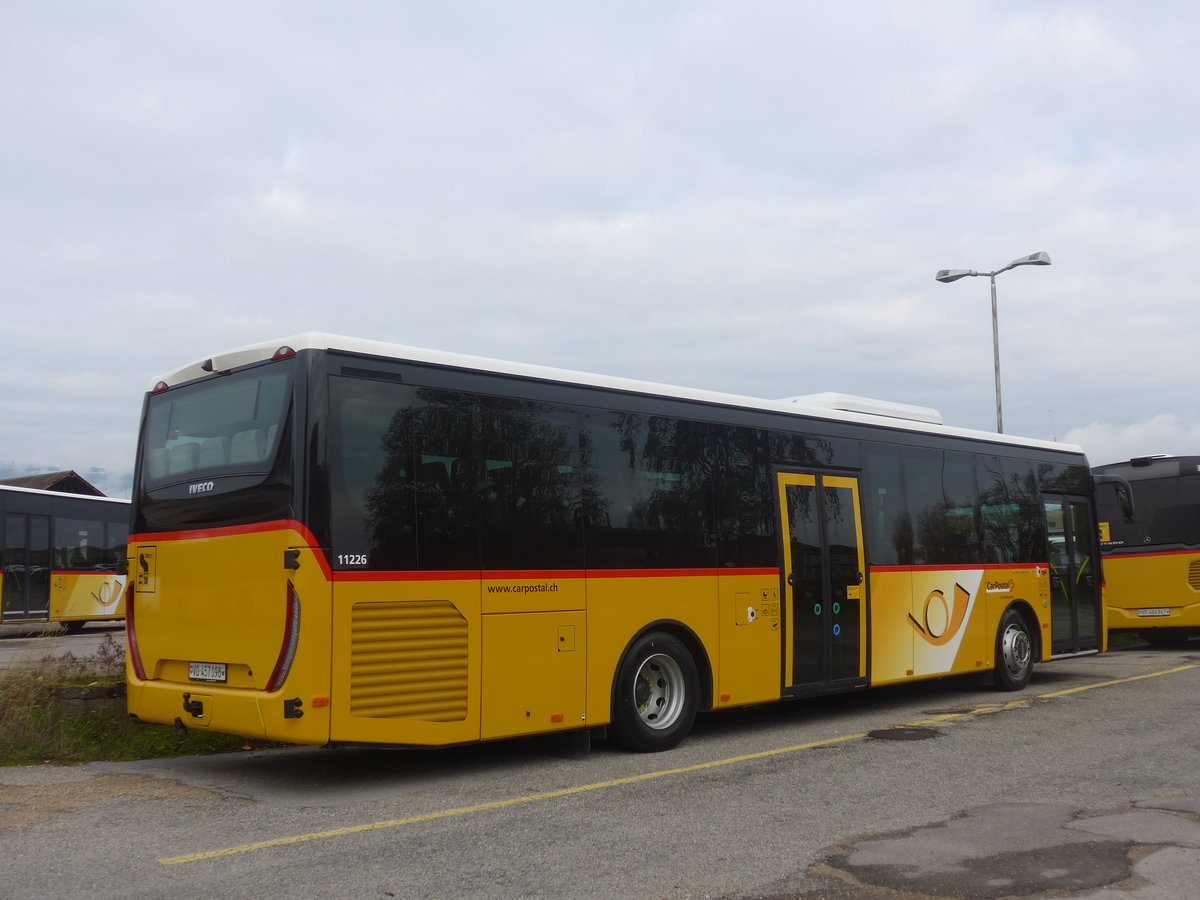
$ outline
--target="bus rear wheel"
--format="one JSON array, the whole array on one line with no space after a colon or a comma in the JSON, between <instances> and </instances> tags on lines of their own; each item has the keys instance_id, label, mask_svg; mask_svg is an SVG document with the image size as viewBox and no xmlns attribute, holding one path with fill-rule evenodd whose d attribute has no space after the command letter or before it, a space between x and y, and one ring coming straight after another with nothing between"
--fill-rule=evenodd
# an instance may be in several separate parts
<instances>
[{"instance_id":1,"label":"bus rear wheel","mask_svg":"<svg viewBox=\"0 0 1200 900\"><path fill-rule=\"evenodd\" d=\"M1033 643L1028 624L1016 609L1008 609L1001 618L996 637L994 683L999 690L1014 691L1023 689L1031 679L1033 667Z\"/></svg>"},{"instance_id":2,"label":"bus rear wheel","mask_svg":"<svg viewBox=\"0 0 1200 900\"><path fill-rule=\"evenodd\" d=\"M698 707L699 681L695 661L681 640L664 632L653 632L638 639L626 651L619 666L614 686L612 723L609 728L609 736L617 746L641 752L656 752L670 749L678 745L691 730Z\"/></svg>"}]
</instances>

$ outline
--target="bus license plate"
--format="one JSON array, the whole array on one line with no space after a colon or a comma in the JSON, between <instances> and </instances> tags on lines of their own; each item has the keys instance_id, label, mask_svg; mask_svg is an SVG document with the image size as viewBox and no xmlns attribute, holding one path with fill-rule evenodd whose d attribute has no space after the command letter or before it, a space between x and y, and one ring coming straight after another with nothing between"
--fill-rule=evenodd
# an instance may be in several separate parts
<instances>
[{"instance_id":1,"label":"bus license plate","mask_svg":"<svg viewBox=\"0 0 1200 900\"><path fill-rule=\"evenodd\" d=\"M1170 610L1167 608L1145 608L1143 609L1139 609L1137 613L1138 617L1165 617L1170 615Z\"/></svg>"},{"instance_id":2,"label":"bus license plate","mask_svg":"<svg viewBox=\"0 0 1200 900\"><path fill-rule=\"evenodd\" d=\"M189 662L188 668L189 679L194 681L213 682L225 682L227 678L227 666L223 663Z\"/></svg>"}]
</instances>

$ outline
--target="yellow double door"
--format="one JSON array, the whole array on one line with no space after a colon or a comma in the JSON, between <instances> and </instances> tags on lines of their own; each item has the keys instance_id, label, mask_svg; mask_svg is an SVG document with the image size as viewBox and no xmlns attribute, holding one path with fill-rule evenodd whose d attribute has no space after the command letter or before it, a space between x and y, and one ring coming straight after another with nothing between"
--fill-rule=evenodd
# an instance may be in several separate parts
<instances>
[{"instance_id":1,"label":"yellow double door","mask_svg":"<svg viewBox=\"0 0 1200 900\"><path fill-rule=\"evenodd\" d=\"M784 689L799 692L848 687L867 678L867 587L858 478L810 473L779 473L777 477L782 527L786 622L784 631L783 664Z\"/></svg>"}]
</instances>

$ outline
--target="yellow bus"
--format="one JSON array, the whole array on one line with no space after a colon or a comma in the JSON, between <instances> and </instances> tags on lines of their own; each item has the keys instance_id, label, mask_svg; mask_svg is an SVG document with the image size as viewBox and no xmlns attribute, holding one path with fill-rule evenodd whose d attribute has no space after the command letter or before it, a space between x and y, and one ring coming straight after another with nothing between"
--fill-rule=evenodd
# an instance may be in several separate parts
<instances>
[{"instance_id":1,"label":"yellow bus","mask_svg":"<svg viewBox=\"0 0 1200 900\"><path fill-rule=\"evenodd\" d=\"M1103 599L1107 629L1137 631L1151 644L1166 645L1183 641L1200 632L1200 456L1159 456L1142 457L1095 467L1096 479L1113 479L1122 487L1120 491L1097 488L1096 497L1104 571Z\"/></svg>"},{"instance_id":2,"label":"yellow bus","mask_svg":"<svg viewBox=\"0 0 1200 900\"><path fill-rule=\"evenodd\" d=\"M153 381L145 400L135 477L128 605L128 709L140 719L309 745L344 742L432 746L592 728L620 746L646 751L672 748L687 735L698 713L969 672L989 672L1004 690L1024 687L1037 660L1102 650L1088 463L1078 447L945 427L931 410L824 397L762 400L311 333L213 356Z\"/></svg>"},{"instance_id":3,"label":"yellow bus","mask_svg":"<svg viewBox=\"0 0 1200 900\"><path fill-rule=\"evenodd\" d=\"M0 592L0 624L63 622L68 632L79 632L88 621L118 620L124 618L126 542L129 528L130 506L127 500L0 485L0 565L4 574Z\"/></svg>"}]
</instances>

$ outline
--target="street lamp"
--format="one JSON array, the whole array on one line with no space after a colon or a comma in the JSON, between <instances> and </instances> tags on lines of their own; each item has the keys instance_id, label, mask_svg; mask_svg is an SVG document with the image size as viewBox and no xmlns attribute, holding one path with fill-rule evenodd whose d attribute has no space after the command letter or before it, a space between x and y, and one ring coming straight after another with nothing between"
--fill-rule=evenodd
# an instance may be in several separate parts
<instances>
[{"instance_id":1,"label":"street lamp","mask_svg":"<svg viewBox=\"0 0 1200 900\"><path fill-rule=\"evenodd\" d=\"M957 270L945 269L938 271L935 277L938 282L949 283L964 277L977 276L987 276L990 280L992 323L994 355L996 415L996 433L1003 433L999 347L998 338L998 329L996 287L995 278L999 274L1019 266L1032 265L1042 266L1051 264L1050 255L1044 251L1039 251L1028 256L1017 259L1000 269L990 272L980 272L973 270Z\"/></svg>"}]
</instances>

